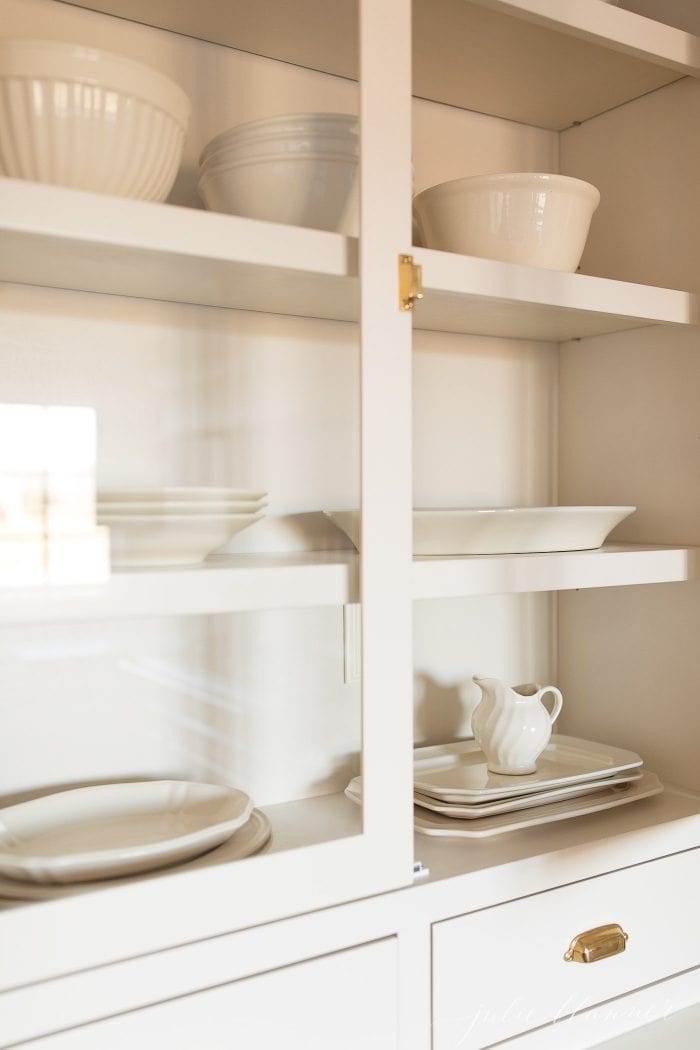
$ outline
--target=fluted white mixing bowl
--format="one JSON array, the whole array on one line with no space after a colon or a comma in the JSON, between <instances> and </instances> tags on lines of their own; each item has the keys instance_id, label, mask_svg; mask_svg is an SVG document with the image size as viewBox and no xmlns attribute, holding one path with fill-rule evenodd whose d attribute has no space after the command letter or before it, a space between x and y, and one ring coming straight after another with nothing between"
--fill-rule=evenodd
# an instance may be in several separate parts
<instances>
[{"instance_id":1,"label":"fluted white mixing bowl","mask_svg":"<svg viewBox=\"0 0 700 1050\"><path fill-rule=\"evenodd\" d=\"M100 50L60 42L9 38L0 41L0 174L128 197L157 201L166 199L178 171L190 113L190 101L180 87L159 71L125 57Z\"/></svg>"},{"instance_id":2,"label":"fluted white mixing bowl","mask_svg":"<svg viewBox=\"0 0 700 1050\"><path fill-rule=\"evenodd\" d=\"M513 173L469 177L451 181L429 188L416 196L414 206L426 247L486 258L564 271L575 271L581 259L593 214L600 200L600 193L593 185L578 179L549 173Z\"/></svg>"}]
</instances>

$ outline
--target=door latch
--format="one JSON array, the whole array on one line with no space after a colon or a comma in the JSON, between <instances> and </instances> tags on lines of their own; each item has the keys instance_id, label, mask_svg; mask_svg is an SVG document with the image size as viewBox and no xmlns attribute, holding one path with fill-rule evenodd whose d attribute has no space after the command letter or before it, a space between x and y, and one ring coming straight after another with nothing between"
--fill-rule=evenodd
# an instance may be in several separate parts
<instances>
[{"instance_id":1,"label":"door latch","mask_svg":"<svg viewBox=\"0 0 700 1050\"><path fill-rule=\"evenodd\" d=\"M417 300L423 298L422 281L422 267L413 263L413 255L401 254L399 258L399 305L401 311L412 311Z\"/></svg>"}]
</instances>

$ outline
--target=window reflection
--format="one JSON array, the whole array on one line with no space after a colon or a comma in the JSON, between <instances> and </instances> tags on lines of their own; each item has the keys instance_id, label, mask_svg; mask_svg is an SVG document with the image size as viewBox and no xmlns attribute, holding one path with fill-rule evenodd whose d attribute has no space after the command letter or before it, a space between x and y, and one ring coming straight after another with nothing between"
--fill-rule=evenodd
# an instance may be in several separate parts
<instances>
[{"instance_id":1,"label":"window reflection","mask_svg":"<svg viewBox=\"0 0 700 1050\"><path fill-rule=\"evenodd\" d=\"M96 527L95 504L97 449L96 413L93 409L82 407L0 404L0 585L15 586L60 583L94 582L106 579L109 574L108 530Z\"/></svg>"}]
</instances>

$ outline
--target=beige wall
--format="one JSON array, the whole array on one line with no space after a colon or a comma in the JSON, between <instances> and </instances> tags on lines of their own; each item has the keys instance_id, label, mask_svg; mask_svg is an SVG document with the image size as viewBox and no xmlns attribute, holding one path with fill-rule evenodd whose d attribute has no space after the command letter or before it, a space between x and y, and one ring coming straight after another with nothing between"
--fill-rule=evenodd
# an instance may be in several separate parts
<instances>
[{"instance_id":1,"label":"beige wall","mask_svg":"<svg viewBox=\"0 0 700 1050\"><path fill-rule=\"evenodd\" d=\"M617 536L636 542L700 544L700 331L654 328L562 345L560 368L560 497L565 502L634 504L639 508L618 530ZM697 742L700 723L697 636L700 619L700 587L693 584L572 593L560 596L560 677L568 701L563 725L579 734L633 747L666 779L700 790ZM562 172L585 177L600 187L603 200L582 263L587 271L629 280L696 291L700 288L700 151L696 130L700 116L700 83L687 79L639 99L561 135Z\"/></svg>"}]
</instances>

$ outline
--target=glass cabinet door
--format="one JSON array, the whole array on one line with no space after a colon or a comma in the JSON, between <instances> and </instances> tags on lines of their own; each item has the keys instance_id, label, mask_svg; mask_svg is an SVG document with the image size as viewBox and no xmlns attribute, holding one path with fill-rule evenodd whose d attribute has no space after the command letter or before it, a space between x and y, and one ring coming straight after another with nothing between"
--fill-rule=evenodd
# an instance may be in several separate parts
<instances>
[{"instance_id":1,"label":"glass cabinet door","mask_svg":"<svg viewBox=\"0 0 700 1050\"><path fill-rule=\"evenodd\" d=\"M353 14L360 83L267 58L242 39L237 50L111 16L135 16L121 0L97 5L100 14L50 0L0 0L9 36L38 36L124 54L178 81L193 103L181 167L167 203L144 201L18 178L0 180L0 225L12 252L2 261L0 453L0 648L1 802L10 836L0 846L0 986L9 987L408 885L412 878L411 757L411 318L399 304L399 256L410 250L410 12L403 0L360 0ZM254 120L312 112L359 116L359 218L331 230L240 214L219 199L202 210L197 164L205 145L224 129ZM324 148L335 164L344 147L327 134Z\"/></svg>"}]
</instances>

